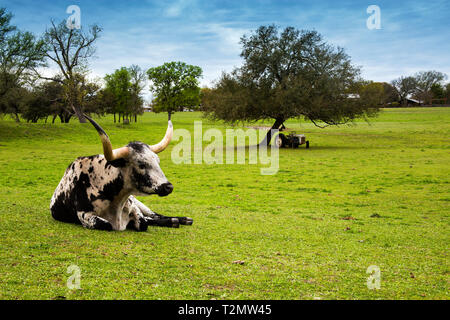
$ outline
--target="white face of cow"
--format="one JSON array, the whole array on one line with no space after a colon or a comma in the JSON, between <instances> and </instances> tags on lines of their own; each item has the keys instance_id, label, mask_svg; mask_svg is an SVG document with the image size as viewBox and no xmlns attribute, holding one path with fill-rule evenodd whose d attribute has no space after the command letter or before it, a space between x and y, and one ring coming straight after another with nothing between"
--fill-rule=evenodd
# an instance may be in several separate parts
<instances>
[{"instance_id":1,"label":"white face of cow","mask_svg":"<svg viewBox=\"0 0 450 320\"><path fill-rule=\"evenodd\" d=\"M139 195L157 194L160 196L165 196L171 193L173 189L173 185L169 182L160 167L160 159L150 148L147 144L140 142L133 142L127 145L130 151L127 159L129 167L131 171L131 182Z\"/></svg>"}]
</instances>

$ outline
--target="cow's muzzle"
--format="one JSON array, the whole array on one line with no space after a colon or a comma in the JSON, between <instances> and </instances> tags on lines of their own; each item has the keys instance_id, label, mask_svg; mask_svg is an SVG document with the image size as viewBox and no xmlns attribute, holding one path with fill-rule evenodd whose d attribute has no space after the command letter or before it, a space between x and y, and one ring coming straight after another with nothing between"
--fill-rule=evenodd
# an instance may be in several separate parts
<instances>
[{"instance_id":1,"label":"cow's muzzle","mask_svg":"<svg viewBox=\"0 0 450 320\"><path fill-rule=\"evenodd\" d=\"M161 185L157 188L156 193L160 196L166 196L170 194L173 190L174 187L173 186L170 182L168 182Z\"/></svg>"}]
</instances>

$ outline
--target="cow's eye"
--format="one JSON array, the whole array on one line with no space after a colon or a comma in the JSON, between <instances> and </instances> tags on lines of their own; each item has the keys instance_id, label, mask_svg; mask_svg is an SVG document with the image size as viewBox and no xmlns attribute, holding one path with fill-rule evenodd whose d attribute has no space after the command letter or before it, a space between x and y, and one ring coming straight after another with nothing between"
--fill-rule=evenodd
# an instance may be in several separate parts
<instances>
[{"instance_id":1,"label":"cow's eye","mask_svg":"<svg viewBox=\"0 0 450 320\"><path fill-rule=\"evenodd\" d=\"M145 164L141 164L140 163L139 168L143 170L146 169L146 165Z\"/></svg>"}]
</instances>

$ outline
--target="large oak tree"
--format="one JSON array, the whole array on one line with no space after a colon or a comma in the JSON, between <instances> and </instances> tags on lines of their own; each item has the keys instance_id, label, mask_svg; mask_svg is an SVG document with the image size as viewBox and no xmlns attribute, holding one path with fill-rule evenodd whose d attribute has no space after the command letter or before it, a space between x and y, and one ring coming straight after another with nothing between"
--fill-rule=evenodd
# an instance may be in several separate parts
<instances>
[{"instance_id":1,"label":"large oak tree","mask_svg":"<svg viewBox=\"0 0 450 320\"><path fill-rule=\"evenodd\" d=\"M280 32L276 26L260 26L254 33L241 37L243 66L223 75L210 90L203 92L202 106L207 115L214 119L220 119L231 123L241 121L255 121L265 119L275 120L272 128L277 129L288 119L302 117L311 121L318 126L336 125L346 123L356 118L370 116L377 112L378 107L372 99L366 99L357 93L362 87L359 68L352 65L349 57L342 48L336 48L324 42L321 35L315 31L298 30L290 26ZM265 142L270 143L270 130Z\"/></svg>"}]
</instances>

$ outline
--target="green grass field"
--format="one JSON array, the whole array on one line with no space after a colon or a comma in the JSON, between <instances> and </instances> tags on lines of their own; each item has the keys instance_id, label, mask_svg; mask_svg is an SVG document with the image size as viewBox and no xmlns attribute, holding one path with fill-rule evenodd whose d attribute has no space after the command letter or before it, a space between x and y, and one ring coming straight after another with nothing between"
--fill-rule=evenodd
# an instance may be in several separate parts
<instances>
[{"instance_id":1,"label":"green grass field","mask_svg":"<svg viewBox=\"0 0 450 320\"><path fill-rule=\"evenodd\" d=\"M0 120L0 299L201 299L449 299L450 127L450 108L409 109L386 109L368 123L360 122L355 125L321 129L307 123L287 122L287 127L306 134L311 143L311 149L280 149L280 171L275 175L260 175L261 165L240 165L174 164L171 160L172 145L160 155L162 169L176 188L170 196L162 198L156 196L140 198L149 207L162 214L194 217L194 226L175 229L150 227L147 232L109 232L95 231L53 220L48 209L51 197L68 164L79 156L102 153L98 136L90 124L82 125L73 120L70 124L18 124L8 119ZM114 147L119 147L134 139L150 143L158 142L165 132L167 114L146 114L140 123L127 126L113 124L110 117L98 121L109 134ZM193 121L201 119L200 113L176 113L173 118L174 128L193 130ZM67 289L67 267L74 264L81 268L81 290ZM366 284L370 264L381 269L381 289L369 290ZM224 131L227 127L222 124L204 121L204 129L216 127ZM234 260L243 260L244 264L233 264Z\"/></svg>"}]
</instances>

